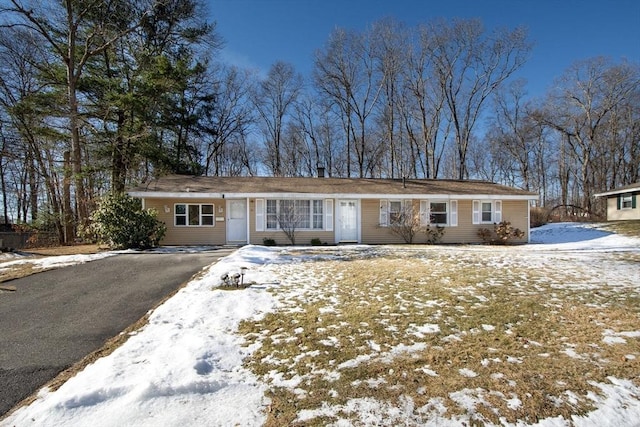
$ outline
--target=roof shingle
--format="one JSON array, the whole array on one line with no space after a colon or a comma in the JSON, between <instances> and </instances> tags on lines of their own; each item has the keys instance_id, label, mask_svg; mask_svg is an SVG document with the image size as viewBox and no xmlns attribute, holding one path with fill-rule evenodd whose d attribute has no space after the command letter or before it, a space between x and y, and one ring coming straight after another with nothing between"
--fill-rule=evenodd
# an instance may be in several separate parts
<instances>
[{"instance_id":1,"label":"roof shingle","mask_svg":"<svg viewBox=\"0 0 640 427\"><path fill-rule=\"evenodd\" d=\"M191 193L276 194L308 194L399 195L433 194L444 195L473 195L477 194L488 195L535 197L535 193L486 181L466 180L410 179L378 179L332 178L284 177L222 177L200 176L168 175L131 189L128 193L141 197L153 197L154 193Z\"/></svg>"}]
</instances>

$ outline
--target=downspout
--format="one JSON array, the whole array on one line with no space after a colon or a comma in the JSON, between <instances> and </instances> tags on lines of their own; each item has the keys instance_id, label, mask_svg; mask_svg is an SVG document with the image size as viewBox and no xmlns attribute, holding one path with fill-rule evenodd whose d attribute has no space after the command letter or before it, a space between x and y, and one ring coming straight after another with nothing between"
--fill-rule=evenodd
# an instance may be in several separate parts
<instances>
[{"instance_id":1,"label":"downspout","mask_svg":"<svg viewBox=\"0 0 640 427\"><path fill-rule=\"evenodd\" d=\"M251 220L250 213L250 198L246 197L246 220L247 218L246 225L246 236L247 234L246 243L247 245L251 244L250 227L252 219Z\"/></svg>"},{"instance_id":2,"label":"downspout","mask_svg":"<svg viewBox=\"0 0 640 427\"><path fill-rule=\"evenodd\" d=\"M529 200L527 200L528 206L527 215L527 219L528 233L527 244L530 243L531 233L530 211L531 207L531 201Z\"/></svg>"}]
</instances>

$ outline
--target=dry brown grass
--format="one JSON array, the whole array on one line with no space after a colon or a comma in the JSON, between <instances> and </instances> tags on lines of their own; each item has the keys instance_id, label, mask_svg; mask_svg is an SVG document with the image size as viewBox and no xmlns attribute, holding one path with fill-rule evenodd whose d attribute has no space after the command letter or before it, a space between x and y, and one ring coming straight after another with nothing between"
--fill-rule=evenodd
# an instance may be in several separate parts
<instances>
[{"instance_id":1,"label":"dry brown grass","mask_svg":"<svg viewBox=\"0 0 640 427\"><path fill-rule=\"evenodd\" d=\"M84 244L82 245L71 245L50 247L32 248L25 251L27 253L43 256L72 255L83 254L96 254L107 249L97 244Z\"/></svg>"},{"instance_id":2,"label":"dry brown grass","mask_svg":"<svg viewBox=\"0 0 640 427\"><path fill-rule=\"evenodd\" d=\"M97 245L70 245L66 246L46 247L29 249L23 252L26 256L32 256L37 259L38 258L48 256L91 254L99 253L105 249ZM0 283L6 282L17 279L27 277L33 274L58 267L44 268L36 268L33 264L28 262L28 258L24 258L24 263L3 267L3 264L0 260Z\"/></svg>"},{"instance_id":3,"label":"dry brown grass","mask_svg":"<svg viewBox=\"0 0 640 427\"><path fill-rule=\"evenodd\" d=\"M614 221L605 223L600 227L606 230L631 237L635 237L640 238L640 220L626 220L624 221Z\"/></svg>"},{"instance_id":4,"label":"dry brown grass","mask_svg":"<svg viewBox=\"0 0 640 427\"><path fill-rule=\"evenodd\" d=\"M0 270L0 283L8 282L9 281L20 278L27 277L37 272L42 271L42 269L35 269L33 265L29 263L22 264L16 265ZM0 264L0 268L3 266Z\"/></svg>"},{"instance_id":5,"label":"dry brown grass","mask_svg":"<svg viewBox=\"0 0 640 427\"><path fill-rule=\"evenodd\" d=\"M474 422L534 422L542 418L580 414L593 409L589 395L601 394L596 383L606 383L609 376L630 379L640 385L640 339L627 337L624 343L608 344L602 341L606 334L640 330L639 294L622 288L618 290L605 285L584 287L567 286L581 281L580 271L543 271L525 267L510 269L491 265L486 255L455 257L430 249L427 253L391 258L355 259L344 261L325 261L289 267L285 274L289 279L276 291L285 306L259 321L245 322L240 327L249 344L262 344L246 365L271 385L268 395L272 402L267 425L292 425L303 410L317 410L324 405L336 408L341 417L358 424L357 415L345 409L349 400L369 398L396 407L409 398L416 407L413 414L416 424L426 421L431 413L420 413L416 408L436 408L439 402L447 408L446 416L466 415ZM473 416L457 398L461 392L477 399ZM321 425L338 420L320 415L305 421L303 425ZM296 280L310 274L320 278L316 285L304 287ZM284 386L282 381L292 381L294 385Z\"/></svg>"}]
</instances>

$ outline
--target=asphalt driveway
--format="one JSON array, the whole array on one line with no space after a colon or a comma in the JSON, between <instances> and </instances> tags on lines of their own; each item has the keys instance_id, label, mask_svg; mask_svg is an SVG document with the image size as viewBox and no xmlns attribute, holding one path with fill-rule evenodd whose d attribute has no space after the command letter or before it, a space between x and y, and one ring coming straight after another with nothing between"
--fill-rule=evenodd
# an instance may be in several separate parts
<instances>
[{"instance_id":1,"label":"asphalt driveway","mask_svg":"<svg viewBox=\"0 0 640 427\"><path fill-rule=\"evenodd\" d=\"M219 249L197 253L145 253L121 254L87 263L44 272L10 282L18 291L0 294L0 418L16 404L33 393L59 373L99 348L109 339L115 336L142 317L163 299L205 266L230 253L231 249Z\"/></svg>"}]
</instances>

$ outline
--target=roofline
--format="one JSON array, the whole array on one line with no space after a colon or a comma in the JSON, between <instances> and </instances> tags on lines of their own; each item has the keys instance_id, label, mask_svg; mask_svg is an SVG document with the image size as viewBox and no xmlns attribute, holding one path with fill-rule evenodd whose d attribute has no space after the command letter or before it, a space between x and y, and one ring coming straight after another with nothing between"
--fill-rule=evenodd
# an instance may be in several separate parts
<instances>
[{"instance_id":1,"label":"roofline","mask_svg":"<svg viewBox=\"0 0 640 427\"><path fill-rule=\"evenodd\" d=\"M344 199L436 199L461 200L538 200L539 196L534 194L524 195L475 194L428 194L424 193L414 194L401 194L397 193L389 194L368 194L346 193L231 193L199 192L158 192L132 191L127 193L133 197L153 199L158 198L192 199L201 198L227 199L250 198L269 198L302 199L323 199L327 198Z\"/></svg>"},{"instance_id":2,"label":"roofline","mask_svg":"<svg viewBox=\"0 0 640 427\"><path fill-rule=\"evenodd\" d=\"M636 186L638 187L633 187L615 190L610 191L601 193L594 194L594 197L600 197L619 194L631 193L636 191L640 191L640 186Z\"/></svg>"}]
</instances>

